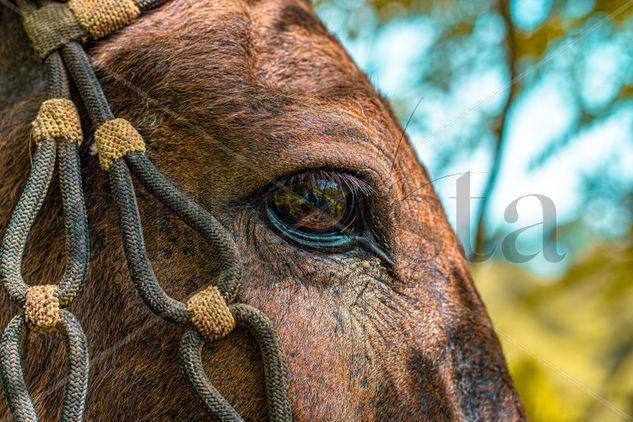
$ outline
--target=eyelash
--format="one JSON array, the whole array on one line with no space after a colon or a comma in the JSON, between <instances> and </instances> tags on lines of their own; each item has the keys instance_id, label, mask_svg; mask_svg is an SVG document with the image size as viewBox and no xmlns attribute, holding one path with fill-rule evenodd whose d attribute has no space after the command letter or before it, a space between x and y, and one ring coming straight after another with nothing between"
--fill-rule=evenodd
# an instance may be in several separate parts
<instances>
[{"instance_id":1,"label":"eyelash","mask_svg":"<svg viewBox=\"0 0 633 422\"><path fill-rule=\"evenodd\" d=\"M268 193L281 186L288 186L294 184L314 183L319 179L323 179L329 182L335 183L349 189L360 197L363 197L368 200L373 196L374 192L373 188L362 179L352 174L336 170L320 169L310 171L297 173L285 177L274 183L265 190Z\"/></svg>"}]
</instances>

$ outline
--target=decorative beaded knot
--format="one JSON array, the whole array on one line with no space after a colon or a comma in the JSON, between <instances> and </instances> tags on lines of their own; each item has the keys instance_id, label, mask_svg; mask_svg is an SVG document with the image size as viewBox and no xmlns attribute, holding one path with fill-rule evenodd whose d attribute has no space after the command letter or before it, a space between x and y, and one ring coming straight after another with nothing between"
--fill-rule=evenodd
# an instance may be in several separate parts
<instances>
[{"instance_id":1,"label":"decorative beaded knot","mask_svg":"<svg viewBox=\"0 0 633 422\"><path fill-rule=\"evenodd\" d=\"M26 299L24 309L25 320L30 330L37 332L46 334L58 331L58 324L60 320L60 310L59 299L55 296L58 286L54 285L38 285L29 287L26 291Z\"/></svg>"},{"instance_id":2,"label":"decorative beaded knot","mask_svg":"<svg viewBox=\"0 0 633 422\"><path fill-rule=\"evenodd\" d=\"M193 325L207 340L212 341L220 339L229 334L235 328L236 324L234 317L217 287L212 286L191 297L187 302L186 306L191 315L191 321Z\"/></svg>"}]
</instances>

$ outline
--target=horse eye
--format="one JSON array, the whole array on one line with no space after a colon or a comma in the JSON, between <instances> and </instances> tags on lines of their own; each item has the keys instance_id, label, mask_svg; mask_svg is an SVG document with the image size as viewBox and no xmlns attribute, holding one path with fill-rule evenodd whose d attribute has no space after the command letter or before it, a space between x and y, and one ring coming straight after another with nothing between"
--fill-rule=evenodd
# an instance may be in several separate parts
<instances>
[{"instance_id":1,"label":"horse eye","mask_svg":"<svg viewBox=\"0 0 633 422\"><path fill-rule=\"evenodd\" d=\"M367 194L361 190L359 183L353 183L343 175L334 175L321 172L317 174L310 173L297 175L282 181L265 198L266 216L271 227L282 237L303 248L326 252L347 250L357 246L357 239L366 232L362 213Z\"/></svg>"}]
</instances>

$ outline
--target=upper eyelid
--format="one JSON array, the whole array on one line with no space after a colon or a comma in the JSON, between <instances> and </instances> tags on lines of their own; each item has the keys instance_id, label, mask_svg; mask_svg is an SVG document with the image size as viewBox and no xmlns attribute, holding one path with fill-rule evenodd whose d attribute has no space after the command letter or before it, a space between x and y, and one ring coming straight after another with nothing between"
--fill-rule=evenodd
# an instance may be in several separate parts
<instances>
[{"instance_id":1,"label":"upper eyelid","mask_svg":"<svg viewBox=\"0 0 633 422\"><path fill-rule=\"evenodd\" d=\"M271 181L253 192L245 196L237 198L229 204L233 207L238 207L246 205L253 207L257 207L261 206L261 201L277 189L287 186L289 181L296 177L318 173L332 176L336 179L348 182L355 187L354 191L360 193L367 198L371 198L377 191L367 179L345 169L327 168L313 168L284 175Z\"/></svg>"},{"instance_id":2,"label":"upper eyelid","mask_svg":"<svg viewBox=\"0 0 633 422\"><path fill-rule=\"evenodd\" d=\"M376 190L363 178L344 170L328 169L314 169L300 172L284 176L270 183L254 194L259 197L264 196L278 189L289 185L292 183L305 183L311 177L317 177L321 176L326 179L336 182L341 186L349 188L356 193L361 193L363 196L370 197Z\"/></svg>"}]
</instances>

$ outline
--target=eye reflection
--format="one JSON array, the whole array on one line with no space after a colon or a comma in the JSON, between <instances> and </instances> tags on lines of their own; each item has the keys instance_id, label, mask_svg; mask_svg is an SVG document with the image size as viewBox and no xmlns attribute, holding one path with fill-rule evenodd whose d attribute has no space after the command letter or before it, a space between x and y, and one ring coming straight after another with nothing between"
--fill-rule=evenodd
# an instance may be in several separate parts
<instances>
[{"instance_id":1,"label":"eye reflection","mask_svg":"<svg viewBox=\"0 0 633 422\"><path fill-rule=\"evenodd\" d=\"M289 229L317 234L334 234L348 231L356 219L355 210L355 193L344 188L334 181L321 178L314 178L304 183L297 183L277 189L272 195L269 202L269 207L279 221L283 222Z\"/></svg>"},{"instance_id":2,"label":"eye reflection","mask_svg":"<svg viewBox=\"0 0 633 422\"><path fill-rule=\"evenodd\" d=\"M366 183L350 174L319 170L311 172L297 174L281 180L277 183L275 188L266 195L264 204L266 217L272 229L283 238L296 245L305 249L321 252L340 252L360 247L376 255L388 263L392 262L378 245L371 233L371 228L366 217L370 207L369 201L372 191Z\"/></svg>"}]
</instances>

